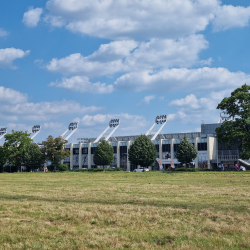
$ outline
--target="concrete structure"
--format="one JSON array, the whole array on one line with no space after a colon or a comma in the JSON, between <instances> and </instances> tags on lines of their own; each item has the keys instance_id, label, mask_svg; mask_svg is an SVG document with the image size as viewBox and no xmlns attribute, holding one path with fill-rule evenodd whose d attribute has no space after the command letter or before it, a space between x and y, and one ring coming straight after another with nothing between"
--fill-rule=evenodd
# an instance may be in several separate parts
<instances>
[{"instance_id":1,"label":"concrete structure","mask_svg":"<svg viewBox=\"0 0 250 250\"><path fill-rule=\"evenodd\" d=\"M158 135L152 142L154 143L157 150L158 158L160 158L164 167L167 168L170 164L171 159L175 165L179 165L179 163L175 156L179 145L184 136L187 136L190 142L194 145L198 152L198 157L193 161L195 168L207 168L209 169L216 168L219 163L230 165L231 167L238 162L239 156L238 150L225 148L225 144L218 144L216 137L215 130L220 124L201 124L201 132L183 133L168 134ZM76 144L72 143L64 146L71 152L70 157L64 160L64 163L68 164L71 169L76 168L94 168L93 155L98 144L94 143L97 138L85 139L84 143L81 142ZM115 159L112 166L125 169L124 170L132 171L137 167L130 164L128 157L128 150L138 135L136 136L118 136L109 138L109 144L113 147ZM150 167L154 170L160 169L157 162L155 165ZM151 139L152 135L147 135Z\"/></svg>"}]
</instances>

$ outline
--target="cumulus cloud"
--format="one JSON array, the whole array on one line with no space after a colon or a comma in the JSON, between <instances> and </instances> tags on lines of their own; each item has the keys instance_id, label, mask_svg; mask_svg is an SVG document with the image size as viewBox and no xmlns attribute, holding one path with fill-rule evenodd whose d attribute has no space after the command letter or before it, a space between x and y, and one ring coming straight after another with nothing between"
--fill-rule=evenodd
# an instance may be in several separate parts
<instances>
[{"instance_id":1,"label":"cumulus cloud","mask_svg":"<svg viewBox=\"0 0 250 250\"><path fill-rule=\"evenodd\" d=\"M90 82L88 77L82 76L73 76L75 77L67 78L63 78L61 82L53 82L48 85L50 86L54 86L66 89L73 91L84 93L104 94L111 93L114 91L113 85L106 85L105 83L95 82L97 83L92 83Z\"/></svg>"},{"instance_id":2,"label":"cumulus cloud","mask_svg":"<svg viewBox=\"0 0 250 250\"><path fill-rule=\"evenodd\" d=\"M141 40L148 40L154 38L178 38L197 33L206 29L207 25L212 22L215 30L221 30L236 27L242 27L248 25L249 17L249 7L226 5L222 5L221 1L217 0L208 0L204 1L200 0L165 0L151 1L145 0L137 1L129 0L125 1L119 0L100 1L96 0L49 0L46 5L49 12L44 20L55 27L60 27L64 26L71 31L114 40L132 39Z\"/></svg>"},{"instance_id":3,"label":"cumulus cloud","mask_svg":"<svg viewBox=\"0 0 250 250\"><path fill-rule=\"evenodd\" d=\"M97 137L108 125L110 120L113 119L120 119L120 125L117 131L116 130L116 134L123 135L131 135L131 132L135 134L143 134L145 133L147 129L148 123L144 116L140 115L134 115L126 113L122 113L118 114L99 114L91 116L92 115L86 115L81 118L77 118L74 120L79 122L79 128L82 134L88 134L88 137ZM82 130L81 126L85 127Z\"/></svg>"},{"instance_id":4,"label":"cumulus cloud","mask_svg":"<svg viewBox=\"0 0 250 250\"><path fill-rule=\"evenodd\" d=\"M204 97L198 98L196 95L192 94L188 95L184 98L174 100L169 103L169 105L175 107L177 111L174 117L175 120L180 120L185 122L196 123L200 122L202 120L206 120L207 122L214 123L212 122L216 123L219 117L219 111L216 109L219 102L221 102L223 98L230 95L230 92L234 89L226 89L228 90L224 90L216 92L213 91L208 94Z\"/></svg>"},{"instance_id":5,"label":"cumulus cloud","mask_svg":"<svg viewBox=\"0 0 250 250\"><path fill-rule=\"evenodd\" d=\"M250 83L250 76L242 72L231 72L227 69L223 68L213 68L203 67L205 68L194 69L180 68L166 69L158 72L148 71L136 72L128 73L122 76L116 80L115 85L116 89L126 89L134 91L143 91L147 90L162 93L169 93L169 91L180 90L180 89L188 91L205 91L213 89L222 89L227 88L238 87L245 83Z\"/></svg>"},{"instance_id":6,"label":"cumulus cloud","mask_svg":"<svg viewBox=\"0 0 250 250\"><path fill-rule=\"evenodd\" d=\"M155 95L149 95L151 96L146 96L142 99L144 100L140 100L142 101L138 104L149 104L151 100L155 99Z\"/></svg>"},{"instance_id":7,"label":"cumulus cloud","mask_svg":"<svg viewBox=\"0 0 250 250\"><path fill-rule=\"evenodd\" d=\"M24 13L23 18L23 20L22 20L24 24L28 27L36 27L38 23L40 20L41 15L43 11L43 9L41 8L36 8L30 7L28 11Z\"/></svg>"},{"instance_id":8,"label":"cumulus cloud","mask_svg":"<svg viewBox=\"0 0 250 250\"><path fill-rule=\"evenodd\" d=\"M125 1L119 0L100 1L96 0L88 0L84 1L78 0L49 0L46 6L49 11L49 13L46 19L52 25L58 26L58 22L54 21L59 18L61 27L63 25L71 31L114 40L129 39L146 40L157 37L160 38L177 38L196 33L205 29L214 15L213 14L220 2L216 0L199 1L187 0L165 0L151 1L145 0L137 1L129 0Z\"/></svg>"},{"instance_id":9,"label":"cumulus cloud","mask_svg":"<svg viewBox=\"0 0 250 250\"><path fill-rule=\"evenodd\" d=\"M43 126L45 129L56 129L61 128L65 125L63 123L55 122L47 122L49 123L44 123Z\"/></svg>"},{"instance_id":10,"label":"cumulus cloud","mask_svg":"<svg viewBox=\"0 0 250 250\"><path fill-rule=\"evenodd\" d=\"M8 36L9 32L8 32L2 28L0 28L0 37L3 37Z\"/></svg>"},{"instance_id":11,"label":"cumulus cloud","mask_svg":"<svg viewBox=\"0 0 250 250\"><path fill-rule=\"evenodd\" d=\"M164 68L176 66L187 67L199 63L199 59L198 55L200 52L208 47L208 42L205 40L203 35L193 35L185 38L176 40L170 39L151 39L150 41L138 43L132 40L124 41L117 41L106 44L102 44L99 49L92 54L86 57L82 56L80 53L72 54L62 59L53 58L46 66L49 71L65 73L70 74L79 73L91 76L111 75L117 72L125 72L134 71L164 67ZM201 64L206 64L206 62L202 60Z\"/></svg>"},{"instance_id":12,"label":"cumulus cloud","mask_svg":"<svg viewBox=\"0 0 250 250\"><path fill-rule=\"evenodd\" d=\"M12 89L3 87L4 86L0 86L0 102L11 103L13 104L25 102L27 101L27 94L24 94Z\"/></svg>"},{"instance_id":13,"label":"cumulus cloud","mask_svg":"<svg viewBox=\"0 0 250 250\"><path fill-rule=\"evenodd\" d=\"M250 7L244 8L246 7L238 6L237 7L230 5L223 5L225 6L220 6L215 13L216 13L215 17L213 21L214 29L215 31L226 30L230 28L242 27L247 26L249 25L250 13Z\"/></svg>"},{"instance_id":14,"label":"cumulus cloud","mask_svg":"<svg viewBox=\"0 0 250 250\"><path fill-rule=\"evenodd\" d=\"M31 133L32 129L32 126L29 126L25 124L18 124L14 123L10 123L6 125L8 132L9 133L11 133L12 130L19 131L28 131L26 132Z\"/></svg>"},{"instance_id":15,"label":"cumulus cloud","mask_svg":"<svg viewBox=\"0 0 250 250\"><path fill-rule=\"evenodd\" d=\"M55 72L60 72L66 74L78 73L82 73L90 76L103 75L109 75L123 70L123 57L127 56L137 45L137 43L133 41L115 41L117 42L112 42L108 44L104 44L100 46L99 50L98 50L91 55L86 57L83 56L79 53L72 54L66 57L61 59L53 58L49 64L45 67L50 71Z\"/></svg>"},{"instance_id":16,"label":"cumulus cloud","mask_svg":"<svg viewBox=\"0 0 250 250\"><path fill-rule=\"evenodd\" d=\"M0 67L10 67L15 68L12 64L15 59L22 58L30 53L30 50L24 51L20 49L12 48L6 48L4 49L0 49Z\"/></svg>"},{"instance_id":17,"label":"cumulus cloud","mask_svg":"<svg viewBox=\"0 0 250 250\"><path fill-rule=\"evenodd\" d=\"M64 115L82 113L87 113L97 111L103 108L99 107L93 106L88 107L80 105L80 104L74 101L70 101L64 100L62 101L47 102L33 103L21 103L13 105L2 105L1 108L2 109L1 113L11 115L15 115L22 118L22 119L31 120L47 120Z\"/></svg>"},{"instance_id":18,"label":"cumulus cloud","mask_svg":"<svg viewBox=\"0 0 250 250\"><path fill-rule=\"evenodd\" d=\"M28 97L27 94L24 94L12 89L0 86L0 115L1 119L10 120L14 121L19 119L32 120L47 120L64 115L75 114L81 114L98 111L102 109L102 107L90 106L84 106L74 101L66 101L68 100L49 102L30 103L27 101ZM44 126L52 125L48 123Z\"/></svg>"}]
</instances>

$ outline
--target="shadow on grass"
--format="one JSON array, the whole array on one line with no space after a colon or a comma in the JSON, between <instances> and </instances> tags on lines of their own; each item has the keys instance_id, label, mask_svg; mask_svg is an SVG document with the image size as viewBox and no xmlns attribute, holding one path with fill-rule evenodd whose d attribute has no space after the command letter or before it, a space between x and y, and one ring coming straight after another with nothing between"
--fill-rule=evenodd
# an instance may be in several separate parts
<instances>
[{"instance_id":1,"label":"shadow on grass","mask_svg":"<svg viewBox=\"0 0 250 250\"><path fill-rule=\"evenodd\" d=\"M70 203L89 204L112 205L125 205L127 204L132 205L143 206L166 207L170 207L180 209L200 210L205 209L210 209L218 211L226 211L235 210L239 213L250 212L249 205L233 204L228 204L230 205L214 203L212 204L196 203L190 203L190 201L184 202L178 202L170 200L171 201L144 201L132 200L122 201L117 200L83 199L79 200L75 199L60 199L52 197L50 198L32 196L22 195L11 195L13 196L8 195L0 194L0 200L10 200L38 202L47 202Z\"/></svg>"}]
</instances>

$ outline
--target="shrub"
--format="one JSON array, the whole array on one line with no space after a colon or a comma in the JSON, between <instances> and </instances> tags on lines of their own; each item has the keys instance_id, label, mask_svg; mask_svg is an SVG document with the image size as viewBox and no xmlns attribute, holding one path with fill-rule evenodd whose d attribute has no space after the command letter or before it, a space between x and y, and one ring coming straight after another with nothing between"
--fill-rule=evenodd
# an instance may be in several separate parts
<instances>
[{"instance_id":1,"label":"shrub","mask_svg":"<svg viewBox=\"0 0 250 250\"><path fill-rule=\"evenodd\" d=\"M67 171L69 169L67 164L60 164L58 168L59 168L59 171Z\"/></svg>"}]
</instances>

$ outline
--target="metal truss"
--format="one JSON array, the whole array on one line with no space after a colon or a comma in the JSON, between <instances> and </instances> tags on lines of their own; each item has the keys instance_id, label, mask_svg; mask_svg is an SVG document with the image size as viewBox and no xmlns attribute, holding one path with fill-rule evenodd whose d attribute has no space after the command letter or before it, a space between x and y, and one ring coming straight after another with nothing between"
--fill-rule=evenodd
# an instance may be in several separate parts
<instances>
[{"instance_id":1,"label":"metal truss","mask_svg":"<svg viewBox=\"0 0 250 250\"><path fill-rule=\"evenodd\" d=\"M33 135L32 134L31 139L34 139L41 130L41 125L35 125L32 127L32 131Z\"/></svg>"},{"instance_id":2,"label":"metal truss","mask_svg":"<svg viewBox=\"0 0 250 250\"><path fill-rule=\"evenodd\" d=\"M118 119L112 119L109 123L109 125L100 135L94 142L94 143L98 143L103 136L104 138L104 140L108 141L109 139L114 133L118 128L120 124L120 120ZM106 132L111 128L113 128L113 130L109 133Z\"/></svg>"},{"instance_id":3,"label":"metal truss","mask_svg":"<svg viewBox=\"0 0 250 250\"><path fill-rule=\"evenodd\" d=\"M66 140L70 139L69 138L74 142L74 141L71 137L76 131L78 128L78 122L71 122L68 127L68 129L60 136ZM64 137L68 131L71 131L72 129L72 132L64 138Z\"/></svg>"},{"instance_id":4,"label":"metal truss","mask_svg":"<svg viewBox=\"0 0 250 250\"><path fill-rule=\"evenodd\" d=\"M146 133L145 135L152 135L151 141L155 140L158 135L159 134L161 134L163 136L164 140L165 138L161 133L161 131L166 124L167 120L167 115L160 115L162 116L157 116L153 125ZM162 124L160 128L157 130L153 130L153 128L158 124Z\"/></svg>"}]
</instances>

